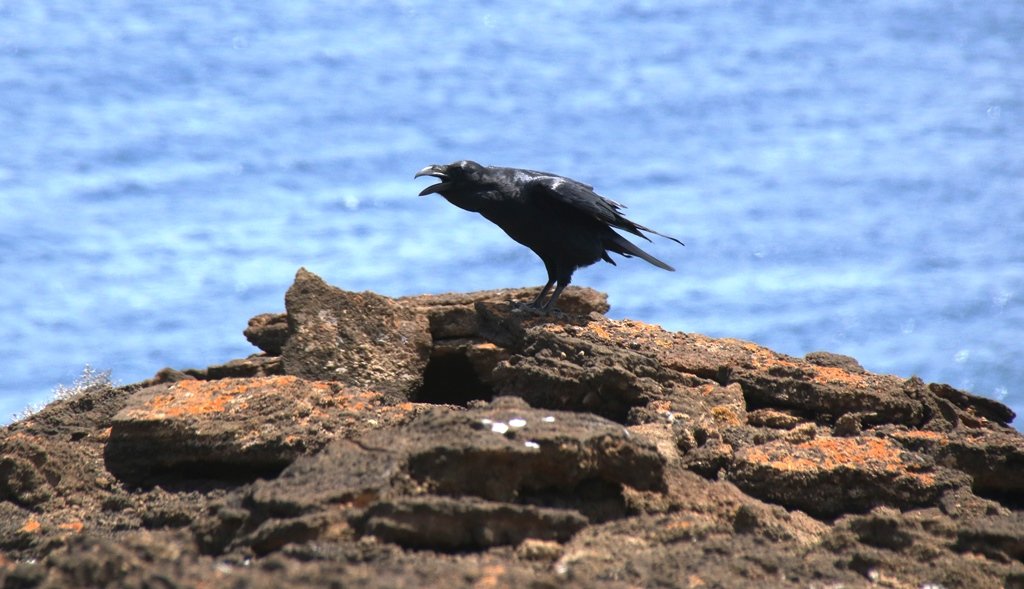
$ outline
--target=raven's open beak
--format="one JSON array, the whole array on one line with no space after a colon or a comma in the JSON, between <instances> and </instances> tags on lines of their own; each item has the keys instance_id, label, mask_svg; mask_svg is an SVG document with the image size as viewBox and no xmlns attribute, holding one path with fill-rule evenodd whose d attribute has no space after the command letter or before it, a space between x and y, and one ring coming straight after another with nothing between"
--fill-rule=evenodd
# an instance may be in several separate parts
<instances>
[{"instance_id":1,"label":"raven's open beak","mask_svg":"<svg viewBox=\"0 0 1024 589\"><path fill-rule=\"evenodd\" d=\"M414 178L425 176L430 176L438 178L441 182L429 186L420 192L418 196L425 196L429 194L439 192L452 186L447 181L446 166L440 165L431 165L422 169L415 174Z\"/></svg>"}]
</instances>

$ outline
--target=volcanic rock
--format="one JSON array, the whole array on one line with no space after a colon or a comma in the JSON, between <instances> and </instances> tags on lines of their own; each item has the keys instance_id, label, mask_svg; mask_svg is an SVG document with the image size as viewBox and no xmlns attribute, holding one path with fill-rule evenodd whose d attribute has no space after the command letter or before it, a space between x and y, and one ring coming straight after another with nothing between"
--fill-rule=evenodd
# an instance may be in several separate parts
<instances>
[{"instance_id":1,"label":"volcanic rock","mask_svg":"<svg viewBox=\"0 0 1024 589\"><path fill-rule=\"evenodd\" d=\"M286 313L254 317L245 334L263 353L201 369L166 369L144 382L119 388L101 381L70 394L0 431L0 587L424 587L734 587L745 586L1024 587L1024 438L1009 426L1014 413L999 403L945 385L867 372L852 358L820 351L796 359L745 341L674 332L636 321L608 319L606 297L589 289L567 288L559 303L564 312L544 316L524 307L536 288L396 298L339 290L301 269L285 300Z\"/></svg>"}]
</instances>

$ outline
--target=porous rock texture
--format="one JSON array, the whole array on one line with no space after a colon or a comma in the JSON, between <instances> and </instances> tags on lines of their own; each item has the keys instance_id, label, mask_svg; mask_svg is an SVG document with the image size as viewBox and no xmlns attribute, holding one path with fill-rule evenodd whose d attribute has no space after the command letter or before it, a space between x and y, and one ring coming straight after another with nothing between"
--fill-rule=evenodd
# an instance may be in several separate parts
<instances>
[{"instance_id":1,"label":"porous rock texture","mask_svg":"<svg viewBox=\"0 0 1024 589\"><path fill-rule=\"evenodd\" d=\"M263 353L200 370L165 369L148 381L118 388L97 383L0 430L0 587L919 587L1024 587L1024 438L1009 426L1014 414L1001 404L942 385L865 372L852 358L821 352L796 359L744 341L670 332L637 321L608 319L606 297L588 289L568 288L559 301L564 312L544 316L523 308L536 289L398 298L341 291L302 269L286 298L286 313L259 315L244 333Z\"/></svg>"}]
</instances>

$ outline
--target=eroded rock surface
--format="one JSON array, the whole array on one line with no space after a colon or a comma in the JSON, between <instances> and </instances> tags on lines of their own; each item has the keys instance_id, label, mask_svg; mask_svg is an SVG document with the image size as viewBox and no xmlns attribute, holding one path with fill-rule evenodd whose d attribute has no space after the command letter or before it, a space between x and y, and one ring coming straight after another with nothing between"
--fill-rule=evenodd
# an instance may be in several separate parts
<instances>
[{"instance_id":1,"label":"eroded rock surface","mask_svg":"<svg viewBox=\"0 0 1024 589\"><path fill-rule=\"evenodd\" d=\"M424 315L383 296L368 292L356 293L347 292L328 285L316 275L300 269L294 283L284 297L287 312L288 336L282 347L281 357L285 373L307 379L339 381L354 386L387 391L406 399L422 385L423 373L430 353L431 339L428 320Z\"/></svg>"},{"instance_id":2,"label":"eroded rock surface","mask_svg":"<svg viewBox=\"0 0 1024 589\"><path fill-rule=\"evenodd\" d=\"M352 387L338 382L310 381L291 376L251 378L228 378L210 381L193 379L143 388L130 397L126 405L112 420L110 436L105 448L106 469L125 482L140 484L171 470L175 476L194 470L196 475L230 478L231 472L241 479L275 474L303 454L316 451L333 438L405 421L418 408L409 403L389 404L382 393Z\"/></svg>"},{"instance_id":3,"label":"eroded rock surface","mask_svg":"<svg viewBox=\"0 0 1024 589\"><path fill-rule=\"evenodd\" d=\"M669 332L652 325L603 317L608 301L598 292L570 287L559 301L565 312L546 317L523 307L537 289L390 298L338 290L302 269L286 298L286 313L254 317L244 334L263 353L202 369L165 369L146 382L126 387L92 386L0 431L0 587L282 587L360 586L365 587L732 587L743 586L1024 587L1024 439L1008 425L1014 414L999 403L942 385L866 372L853 358L821 352L791 358L749 342Z\"/></svg>"}]
</instances>

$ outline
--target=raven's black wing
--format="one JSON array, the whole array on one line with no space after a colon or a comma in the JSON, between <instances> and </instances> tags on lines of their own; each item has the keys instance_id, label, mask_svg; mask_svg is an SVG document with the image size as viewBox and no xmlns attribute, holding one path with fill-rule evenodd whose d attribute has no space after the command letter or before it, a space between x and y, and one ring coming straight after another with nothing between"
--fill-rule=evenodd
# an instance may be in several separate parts
<instances>
[{"instance_id":1,"label":"raven's black wing","mask_svg":"<svg viewBox=\"0 0 1024 589\"><path fill-rule=\"evenodd\" d=\"M610 226L621 229L650 241L641 231L658 235L682 244L679 240L633 222L622 215L621 211L626 206L595 193L591 186L568 178L554 175L532 177L523 187L522 193L530 198L551 199L569 206Z\"/></svg>"},{"instance_id":2,"label":"raven's black wing","mask_svg":"<svg viewBox=\"0 0 1024 589\"><path fill-rule=\"evenodd\" d=\"M527 182L531 180L542 179L565 181L579 186L586 190L593 192L595 188L588 184L569 178L564 177L554 173L525 169L509 169L515 173L520 173L527 178L517 178L522 182ZM620 208L628 208L623 205L616 203Z\"/></svg>"}]
</instances>

